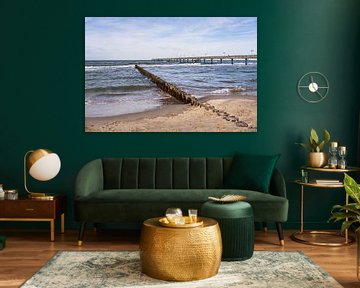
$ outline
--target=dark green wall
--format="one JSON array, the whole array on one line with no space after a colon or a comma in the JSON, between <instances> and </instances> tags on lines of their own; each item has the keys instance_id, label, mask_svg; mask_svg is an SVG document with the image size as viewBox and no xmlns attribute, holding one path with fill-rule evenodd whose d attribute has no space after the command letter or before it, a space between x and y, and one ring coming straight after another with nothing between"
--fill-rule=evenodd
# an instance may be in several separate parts
<instances>
[{"instance_id":1,"label":"dark green wall","mask_svg":"<svg viewBox=\"0 0 360 288\"><path fill-rule=\"evenodd\" d=\"M27 150L43 147L56 151L62 159L62 170L56 178L46 183L31 181L29 185L33 190L67 194L69 207L67 225L76 228L72 215L72 200L74 179L79 168L88 161L98 157L115 156L217 156L230 155L235 150L253 153L282 153L278 166L286 177L290 202L289 221L286 227L298 227L299 188L290 183L299 174L299 167L305 163L306 153L293 143L306 140L311 126L317 129L328 128L334 138L349 148L349 164L355 165L357 142L358 116L360 104L358 94L359 88L360 2L355 0L294 0L180 1L121 1L117 0L59 1L29 1L9 0L0 2L1 45L0 129L0 183L4 183L5 188L22 188L23 183L22 168L23 155ZM84 16L258 16L258 133L84 133ZM311 190L306 194L307 222L317 227L325 227L331 205L344 202L344 193L340 190ZM331 86L328 98L316 105L303 102L296 93L296 84L301 75L310 71L319 71L327 75Z\"/></svg>"}]
</instances>

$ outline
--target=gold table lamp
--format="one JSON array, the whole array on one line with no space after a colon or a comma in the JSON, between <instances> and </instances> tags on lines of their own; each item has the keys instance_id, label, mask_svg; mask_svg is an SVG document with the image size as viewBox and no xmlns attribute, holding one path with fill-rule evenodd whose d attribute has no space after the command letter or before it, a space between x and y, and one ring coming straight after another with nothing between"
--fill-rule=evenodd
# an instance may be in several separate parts
<instances>
[{"instance_id":1,"label":"gold table lamp","mask_svg":"<svg viewBox=\"0 0 360 288\"><path fill-rule=\"evenodd\" d=\"M30 192L27 187L27 170L29 170L29 174L34 178L40 181L46 181L50 180L56 176L60 170L61 166L61 162L59 156L51 151L47 149L38 149L36 150L31 150L27 152L24 157L24 187L30 198L45 199L49 200L53 199L53 196L40 193Z\"/></svg>"}]
</instances>

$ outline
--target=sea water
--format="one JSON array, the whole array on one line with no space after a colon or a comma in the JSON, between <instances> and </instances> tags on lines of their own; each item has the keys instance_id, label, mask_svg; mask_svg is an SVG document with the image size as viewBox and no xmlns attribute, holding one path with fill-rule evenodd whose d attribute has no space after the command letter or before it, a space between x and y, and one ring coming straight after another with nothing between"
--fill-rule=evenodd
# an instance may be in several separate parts
<instances>
[{"instance_id":1,"label":"sea water","mask_svg":"<svg viewBox=\"0 0 360 288\"><path fill-rule=\"evenodd\" d=\"M140 66L168 82L176 85L181 89L199 99L207 96L219 98L224 97L257 97L257 61L249 61L247 66L242 60L236 60L233 64L225 59L221 65L218 61L212 64L208 63L183 63L128 60L104 61L85 61L85 117L105 117L146 111L176 102L173 98L162 91L154 84L134 68L135 64Z\"/></svg>"}]
</instances>

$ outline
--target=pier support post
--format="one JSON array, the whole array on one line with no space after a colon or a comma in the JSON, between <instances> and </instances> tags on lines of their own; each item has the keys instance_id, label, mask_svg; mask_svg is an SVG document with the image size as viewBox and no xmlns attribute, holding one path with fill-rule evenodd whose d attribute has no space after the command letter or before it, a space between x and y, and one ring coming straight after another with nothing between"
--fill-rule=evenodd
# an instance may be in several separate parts
<instances>
[{"instance_id":1,"label":"pier support post","mask_svg":"<svg viewBox=\"0 0 360 288\"><path fill-rule=\"evenodd\" d=\"M213 58L211 58L211 64L213 64Z\"/></svg>"},{"instance_id":2,"label":"pier support post","mask_svg":"<svg viewBox=\"0 0 360 288\"><path fill-rule=\"evenodd\" d=\"M220 58L220 64L222 64L222 60L224 59Z\"/></svg>"},{"instance_id":3,"label":"pier support post","mask_svg":"<svg viewBox=\"0 0 360 288\"><path fill-rule=\"evenodd\" d=\"M235 59L231 58L231 64L235 64L233 62L235 61L233 60Z\"/></svg>"},{"instance_id":4,"label":"pier support post","mask_svg":"<svg viewBox=\"0 0 360 288\"><path fill-rule=\"evenodd\" d=\"M245 58L245 65L248 65L248 58Z\"/></svg>"}]
</instances>

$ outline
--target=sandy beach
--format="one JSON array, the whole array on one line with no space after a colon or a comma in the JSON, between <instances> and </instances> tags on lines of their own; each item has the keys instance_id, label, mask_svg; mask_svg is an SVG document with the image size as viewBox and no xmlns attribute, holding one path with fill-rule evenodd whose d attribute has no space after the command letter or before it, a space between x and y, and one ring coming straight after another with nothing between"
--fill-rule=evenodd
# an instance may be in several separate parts
<instances>
[{"instance_id":1,"label":"sandy beach","mask_svg":"<svg viewBox=\"0 0 360 288\"><path fill-rule=\"evenodd\" d=\"M220 110L225 111L231 115L235 116L248 124L248 127L238 127L235 122L227 121L217 114L202 107L195 107L188 104L179 104L165 105L161 108L141 113L136 113L118 116L89 118L85 118L85 131L88 132L257 132L257 97L250 97L248 98L238 98L210 99L204 102L209 104Z\"/></svg>"}]
</instances>

